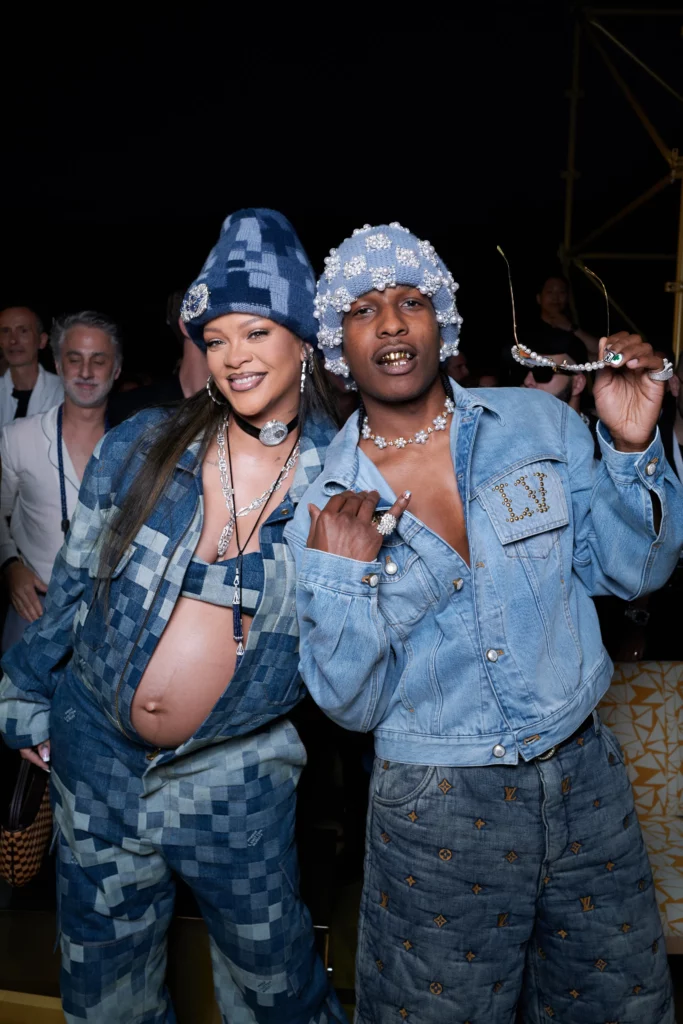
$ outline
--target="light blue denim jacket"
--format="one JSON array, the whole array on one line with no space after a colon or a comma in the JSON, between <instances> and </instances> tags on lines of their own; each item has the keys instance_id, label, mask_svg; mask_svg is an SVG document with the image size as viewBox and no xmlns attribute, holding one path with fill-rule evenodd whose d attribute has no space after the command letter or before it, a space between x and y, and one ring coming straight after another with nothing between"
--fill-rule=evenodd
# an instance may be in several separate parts
<instances>
[{"instance_id":1,"label":"light blue denim jacket","mask_svg":"<svg viewBox=\"0 0 683 1024\"><path fill-rule=\"evenodd\" d=\"M386 539L376 562L364 562L305 548L310 522L308 502L323 507L332 495L346 489L378 489L381 509L390 507L396 497L372 462L358 449L358 418L354 414L329 448L324 471L308 490L285 534L297 562L301 673L314 699L332 719L351 730L374 731L377 756L390 760L423 764L478 765L530 760L569 736L595 707L610 683L612 665L604 648L592 597L610 593L629 600L663 585L674 568L683 544L683 489L665 459L659 434L643 454L616 452L602 423L597 427L603 460L595 462L592 435L573 409L544 392L515 389L467 391L453 384L457 407L451 426L451 452L465 512L471 566L409 511L404 514L395 533ZM657 534L651 492L658 496L662 516Z\"/></svg>"}]
</instances>

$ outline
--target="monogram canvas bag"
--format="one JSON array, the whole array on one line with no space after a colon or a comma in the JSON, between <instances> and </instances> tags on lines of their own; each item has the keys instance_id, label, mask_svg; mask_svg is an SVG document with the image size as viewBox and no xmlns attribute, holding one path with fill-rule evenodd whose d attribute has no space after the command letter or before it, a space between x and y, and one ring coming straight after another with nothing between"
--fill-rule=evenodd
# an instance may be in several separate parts
<instances>
[{"instance_id":1,"label":"monogram canvas bag","mask_svg":"<svg viewBox=\"0 0 683 1024\"><path fill-rule=\"evenodd\" d=\"M10 886L20 887L31 881L39 872L51 837L52 827L52 818L49 795L48 774L26 760L22 760L6 822L0 823L0 875Z\"/></svg>"}]
</instances>

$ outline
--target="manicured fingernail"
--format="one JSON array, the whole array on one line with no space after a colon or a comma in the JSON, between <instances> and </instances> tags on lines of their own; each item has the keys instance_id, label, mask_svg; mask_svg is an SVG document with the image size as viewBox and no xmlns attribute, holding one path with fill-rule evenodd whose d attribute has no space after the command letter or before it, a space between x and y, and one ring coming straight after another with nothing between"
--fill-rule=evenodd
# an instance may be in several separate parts
<instances>
[{"instance_id":1,"label":"manicured fingernail","mask_svg":"<svg viewBox=\"0 0 683 1024\"><path fill-rule=\"evenodd\" d=\"M404 492L404 497L405 499L409 499L411 496L411 491L408 490Z\"/></svg>"},{"instance_id":2,"label":"manicured fingernail","mask_svg":"<svg viewBox=\"0 0 683 1024\"><path fill-rule=\"evenodd\" d=\"M46 763L50 761L50 755L49 748L43 746L39 747L39 753L42 760Z\"/></svg>"}]
</instances>

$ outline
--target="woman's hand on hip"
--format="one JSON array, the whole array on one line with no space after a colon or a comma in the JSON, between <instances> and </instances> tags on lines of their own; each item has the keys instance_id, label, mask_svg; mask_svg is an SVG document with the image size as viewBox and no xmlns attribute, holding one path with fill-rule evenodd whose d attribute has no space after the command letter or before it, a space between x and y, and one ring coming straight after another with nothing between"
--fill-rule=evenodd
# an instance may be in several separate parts
<instances>
[{"instance_id":1,"label":"woman's hand on hip","mask_svg":"<svg viewBox=\"0 0 683 1024\"><path fill-rule=\"evenodd\" d=\"M373 490L360 492L346 491L331 498L323 510L312 504L308 506L311 517L311 525L307 543L307 547L349 558L361 562L375 561L383 543L384 537L373 522L373 518L379 498L379 493ZM405 491L388 512L398 520L410 502L410 491Z\"/></svg>"},{"instance_id":2,"label":"woman's hand on hip","mask_svg":"<svg viewBox=\"0 0 683 1024\"><path fill-rule=\"evenodd\" d=\"M34 747L30 748L20 748L21 757L27 760L38 767L49 773L51 769L48 765L50 758L50 741L47 740Z\"/></svg>"}]
</instances>

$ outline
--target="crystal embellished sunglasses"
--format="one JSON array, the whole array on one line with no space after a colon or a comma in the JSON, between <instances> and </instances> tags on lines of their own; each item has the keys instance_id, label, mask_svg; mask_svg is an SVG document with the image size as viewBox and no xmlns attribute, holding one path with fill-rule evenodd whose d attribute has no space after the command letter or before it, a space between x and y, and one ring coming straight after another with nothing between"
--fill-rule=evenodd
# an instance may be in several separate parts
<instances>
[{"instance_id":1,"label":"crystal embellished sunglasses","mask_svg":"<svg viewBox=\"0 0 683 1024\"><path fill-rule=\"evenodd\" d=\"M507 258L499 244L497 250L506 263L512 310L513 332L515 342L511 349L513 358L522 365L531 368L534 373L534 379L539 383L547 383L551 380L554 373L575 373L603 369L606 364L618 365L624 357L619 353L614 353L606 348L603 359L590 362L559 366L548 357L530 350L521 344L518 338L514 294L510 266ZM610 309L610 301L604 282L591 270L582 263L581 268L585 274L596 281L602 290L605 299L607 327L604 337L609 337L610 327L609 315ZM546 371L541 379L536 374L536 370Z\"/></svg>"}]
</instances>

